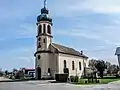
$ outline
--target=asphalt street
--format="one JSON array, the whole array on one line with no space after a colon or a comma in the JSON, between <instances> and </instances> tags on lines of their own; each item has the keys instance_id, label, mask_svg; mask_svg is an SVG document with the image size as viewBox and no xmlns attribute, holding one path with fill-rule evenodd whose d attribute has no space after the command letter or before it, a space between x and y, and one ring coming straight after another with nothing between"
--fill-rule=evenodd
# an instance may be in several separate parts
<instances>
[{"instance_id":1,"label":"asphalt street","mask_svg":"<svg viewBox=\"0 0 120 90\"><path fill-rule=\"evenodd\" d=\"M49 83L46 81L28 81L26 82L8 82L0 83L0 90L120 90L120 82L113 83L109 84L99 85L76 85L64 83Z\"/></svg>"}]
</instances>

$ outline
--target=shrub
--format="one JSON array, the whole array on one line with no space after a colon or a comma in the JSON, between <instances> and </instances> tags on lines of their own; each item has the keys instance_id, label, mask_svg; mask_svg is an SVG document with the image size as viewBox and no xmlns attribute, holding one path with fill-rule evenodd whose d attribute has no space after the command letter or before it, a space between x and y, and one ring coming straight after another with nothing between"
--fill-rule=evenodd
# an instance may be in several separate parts
<instances>
[{"instance_id":1,"label":"shrub","mask_svg":"<svg viewBox=\"0 0 120 90\"><path fill-rule=\"evenodd\" d=\"M78 76L70 76L71 83L72 82L78 82L79 78Z\"/></svg>"},{"instance_id":2,"label":"shrub","mask_svg":"<svg viewBox=\"0 0 120 90\"><path fill-rule=\"evenodd\" d=\"M100 83L99 79L98 81L97 79L97 83Z\"/></svg>"},{"instance_id":3,"label":"shrub","mask_svg":"<svg viewBox=\"0 0 120 90\"><path fill-rule=\"evenodd\" d=\"M85 84L87 84L87 81L85 81Z\"/></svg>"},{"instance_id":4,"label":"shrub","mask_svg":"<svg viewBox=\"0 0 120 90\"><path fill-rule=\"evenodd\" d=\"M74 76L70 76L71 83L72 82L74 82Z\"/></svg>"},{"instance_id":5,"label":"shrub","mask_svg":"<svg viewBox=\"0 0 120 90\"><path fill-rule=\"evenodd\" d=\"M3 76L3 72L0 71L0 77Z\"/></svg>"},{"instance_id":6,"label":"shrub","mask_svg":"<svg viewBox=\"0 0 120 90\"><path fill-rule=\"evenodd\" d=\"M79 78L78 76L75 76L75 81L73 82L78 82Z\"/></svg>"},{"instance_id":7,"label":"shrub","mask_svg":"<svg viewBox=\"0 0 120 90\"><path fill-rule=\"evenodd\" d=\"M59 82L67 82L68 76L68 74L56 74L55 76L55 80Z\"/></svg>"}]
</instances>

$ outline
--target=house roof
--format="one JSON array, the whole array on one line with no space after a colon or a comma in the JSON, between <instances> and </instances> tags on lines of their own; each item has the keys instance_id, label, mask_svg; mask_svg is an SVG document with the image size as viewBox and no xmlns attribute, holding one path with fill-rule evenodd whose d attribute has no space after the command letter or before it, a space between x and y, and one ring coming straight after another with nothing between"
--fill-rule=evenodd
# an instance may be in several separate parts
<instances>
[{"instance_id":1,"label":"house roof","mask_svg":"<svg viewBox=\"0 0 120 90\"><path fill-rule=\"evenodd\" d=\"M89 58L83 54L82 54L78 51L75 50L75 49L68 47L58 44L52 43L53 47L55 47L58 51L60 53L68 54L82 57L87 58Z\"/></svg>"},{"instance_id":2,"label":"house roof","mask_svg":"<svg viewBox=\"0 0 120 90\"><path fill-rule=\"evenodd\" d=\"M120 47L117 47L115 54L116 55L120 55Z\"/></svg>"}]
</instances>

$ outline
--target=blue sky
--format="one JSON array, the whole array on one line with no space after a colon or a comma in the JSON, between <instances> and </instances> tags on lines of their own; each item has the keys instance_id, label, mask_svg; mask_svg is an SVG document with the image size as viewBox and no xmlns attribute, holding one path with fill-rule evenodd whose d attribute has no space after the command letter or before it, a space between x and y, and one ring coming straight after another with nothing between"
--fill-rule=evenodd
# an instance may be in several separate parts
<instances>
[{"instance_id":1,"label":"blue sky","mask_svg":"<svg viewBox=\"0 0 120 90\"><path fill-rule=\"evenodd\" d=\"M80 50L84 50L84 53L88 55L90 58L101 59L108 61L112 63L117 63L117 59L115 55L114 54L116 47L120 46L120 34L119 36L120 30L120 1L118 0L47 0L47 7L49 8L51 15L53 19L53 30L52 30L54 38L53 37L53 42L61 44L72 47L80 51ZM36 19L37 17L40 13L40 11L43 6L43 0L1 0L0 5L0 66L1 68L10 70L15 67L16 68L25 67L30 68L34 68L34 55L36 48Z\"/></svg>"}]
</instances>

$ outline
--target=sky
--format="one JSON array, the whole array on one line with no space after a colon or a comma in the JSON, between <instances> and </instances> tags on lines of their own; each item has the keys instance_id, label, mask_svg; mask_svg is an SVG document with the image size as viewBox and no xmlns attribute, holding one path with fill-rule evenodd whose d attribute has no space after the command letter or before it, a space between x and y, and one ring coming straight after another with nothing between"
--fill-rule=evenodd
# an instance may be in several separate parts
<instances>
[{"instance_id":1,"label":"sky","mask_svg":"<svg viewBox=\"0 0 120 90\"><path fill-rule=\"evenodd\" d=\"M115 53L116 48L120 46L120 0L47 0L47 7L53 20L53 26L52 30L53 34L53 42L56 43L71 47L79 51L83 50L85 54L90 58L88 59L99 59L111 62L113 64L117 64L117 57L114 55ZM36 34L37 28L36 24L37 16L40 15L41 8L43 8L43 4L44 0L1 0L0 5L0 68L2 68L5 70L12 70L12 68L18 68L18 69L22 67L30 68L34 68L35 58L34 59L34 54L36 50Z\"/></svg>"}]
</instances>

